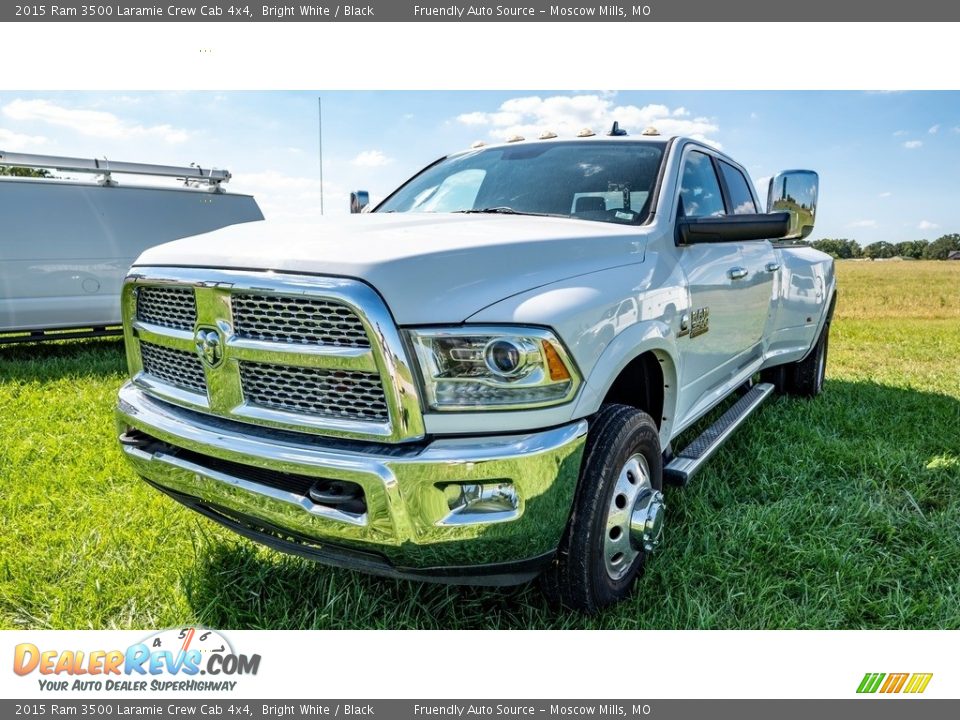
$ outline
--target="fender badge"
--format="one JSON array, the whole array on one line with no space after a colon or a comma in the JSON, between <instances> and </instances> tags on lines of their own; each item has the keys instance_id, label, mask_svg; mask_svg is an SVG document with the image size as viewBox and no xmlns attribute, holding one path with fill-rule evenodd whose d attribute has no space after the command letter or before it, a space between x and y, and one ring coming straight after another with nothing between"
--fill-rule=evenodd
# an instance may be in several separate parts
<instances>
[{"instance_id":1,"label":"fender badge","mask_svg":"<svg viewBox=\"0 0 960 720\"><path fill-rule=\"evenodd\" d=\"M704 307L693 310L692 314L691 325L689 334L691 339L700 335L704 334L709 331L709 307Z\"/></svg>"}]
</instances>

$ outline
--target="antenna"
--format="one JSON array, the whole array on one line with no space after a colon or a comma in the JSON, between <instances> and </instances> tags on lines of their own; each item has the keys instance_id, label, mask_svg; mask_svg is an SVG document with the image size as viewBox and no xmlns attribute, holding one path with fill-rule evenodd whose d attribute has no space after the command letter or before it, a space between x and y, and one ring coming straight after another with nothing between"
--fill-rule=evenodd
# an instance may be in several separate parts
<instances>
[{"instance_id":1,"label":"antenna","mask_svg":"<svg viewBox=\"0 0 960 720\"><path fill-rule=\"evenodd\" d=\"M610 130L607 134L610 136L618 137L628 135L627 131L619 127L618 121L614 121L612 126Z\"/></svg>"},{"instance_id":2,"label":"antenna","mask_svg":"<svg viewBox=\"0 0 960 720\"><path fill-rule=\"evenodd\" d=\"M318 95L318 148L319 162L320 184L320 203L321 215L324 215L324 193L323 170L322 137L322 100Z\"/></svg>"}]
</instances>

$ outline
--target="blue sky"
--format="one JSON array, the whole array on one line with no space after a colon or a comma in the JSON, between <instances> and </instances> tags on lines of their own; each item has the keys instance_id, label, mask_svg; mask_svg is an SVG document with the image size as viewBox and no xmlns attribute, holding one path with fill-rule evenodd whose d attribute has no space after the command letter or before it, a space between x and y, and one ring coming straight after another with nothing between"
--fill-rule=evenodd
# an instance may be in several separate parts
<instances>
[{"instance_id":1,"label":"blue sky","mask_svg":"<svg viewBox=\"0 0 960 720\"><path fill-rule=\"evenodd\" d=\"M0 150L70 155L173 164L197 163L229 168L236 176L229 189L254 192L269 219L284 222L308 221L319 213L317 98L323 99L324 198L327 214L346 213L348 191L363 187L379 198L428 162L478 140L496 140L518 132L529 135L549 127L563 135L588 125L602 131L615 119L635 133L650 123L664 131L696 135L721 147L746 166L756 182L783 168L815 168L821 175L820 210L814 237L850 237L864 243L935 237L960 228L960 92L891 92L642 91L274 92L0 92Z\"/></svg>"}]
</instances>

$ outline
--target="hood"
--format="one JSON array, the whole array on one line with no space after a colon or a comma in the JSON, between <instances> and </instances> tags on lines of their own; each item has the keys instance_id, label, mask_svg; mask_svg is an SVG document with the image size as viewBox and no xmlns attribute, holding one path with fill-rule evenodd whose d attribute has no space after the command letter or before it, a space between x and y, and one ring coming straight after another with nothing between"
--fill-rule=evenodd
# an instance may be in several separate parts
<instances>
[{"instance_id":1,"label":"hood","mask_svg":"<svg viewBox=\"0 0 960 720\"><path fill-rule=\"evenodd\" d=\"M507 215L411 214L360 214L295 226L267 222L229 228L157 246L143 253L135 265L182 266L264 270L349 277L364 280L381 293L400 325L461 322L484 307L515 294L570 277L642 261L646 228L572 219Z\"/></svg>"}]
</instances>

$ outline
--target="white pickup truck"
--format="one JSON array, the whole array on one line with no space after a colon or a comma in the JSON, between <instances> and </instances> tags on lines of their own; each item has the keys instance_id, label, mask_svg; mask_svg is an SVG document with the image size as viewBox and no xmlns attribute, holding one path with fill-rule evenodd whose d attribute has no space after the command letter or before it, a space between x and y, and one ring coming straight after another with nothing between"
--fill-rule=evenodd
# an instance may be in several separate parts
<instances>
[{"instance_id":1,"label":"white pickup truck","mask_svg":"<svg viewBox=\"0 0 960 720\"><path fill-rule=\"evenodd\" d=\"M827 255L791 242L810 234L815 216L818 179L812 171L787 171L771 180L765 213L744 168L718 150L689 138L664 138L651 129L631 138L615 127L610 134L514 141L452 154L431 164L370 211L317 225L304 234L272 233L268 223L253 241L229 229L149 249L136 261L121 294L130 380L119 392L117 421L121 447L137 472L158 489L250 539L320 562L390 576L454 583L511 584L541 576L544 590L553 601L591 613L628 595L647 557L662 543L665 520L664 483L684 484L751 412L774 391L812 397L822 388L835 289L833 262ZM721 417L689 445L676 449L670 443L712 409L736 396Z\"/></svg>"}]
</instances>

